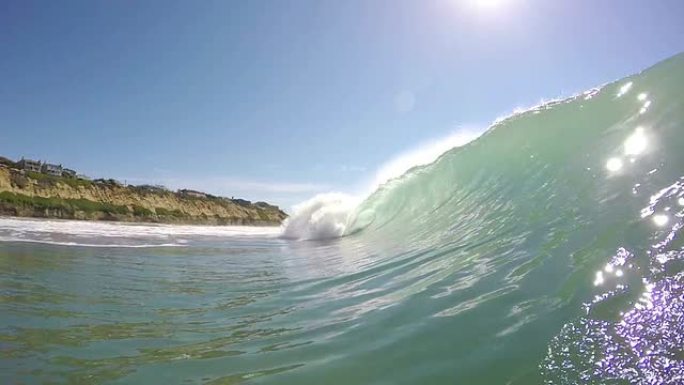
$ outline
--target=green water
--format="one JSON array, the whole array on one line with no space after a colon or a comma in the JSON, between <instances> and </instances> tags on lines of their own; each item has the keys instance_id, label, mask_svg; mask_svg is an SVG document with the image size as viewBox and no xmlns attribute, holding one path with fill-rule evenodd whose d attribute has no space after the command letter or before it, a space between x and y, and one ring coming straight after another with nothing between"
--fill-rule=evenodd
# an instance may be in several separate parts
<instances>
[{"instance_id":1,"label":"green water","mask_svg":"<svg viewBox=\"0 0 684 385\"><path fill-rule=\"evenodd\" d=\"M68 242L54 242L62 226L82 230L69 222L42 230L41 243L34 243L21 229L43 225L0 218L0 383L19 384L509 384L684 384L684 252L679 238L684 214L684 60L681 54L641 73L562 102L552 103L505 119L469 145L447 152L433 164L415 169L379 189L357 208L347 237L317 241L289 241L270 234L207 235L201 234L132 235L131 226L107 225L128 235L119 238L120 246L148 240L180 247L85 247L55 243L99 243L111 231L106 227Z\"/></svg>"}]
</instances>

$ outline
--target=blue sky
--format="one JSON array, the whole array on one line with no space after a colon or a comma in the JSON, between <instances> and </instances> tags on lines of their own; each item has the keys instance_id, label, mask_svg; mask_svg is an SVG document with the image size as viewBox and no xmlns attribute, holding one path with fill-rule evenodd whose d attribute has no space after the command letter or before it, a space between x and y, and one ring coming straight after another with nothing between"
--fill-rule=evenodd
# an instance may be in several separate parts
<instances>
[{"instance_id":1,"label":"blue sky","mask_svg":"<svg viewBox=\"0 0 684 385\"><path fill-rule=\"evenodd\" d=\"M567 95L628 75L684 50L684 2L677 0L642 1L632 0L401 0L105 1L4 1L0 3L0 154L14 158L24 156L58 162L94 177L113 177L133 183L160 183L175 187L189 187L223 195L271 201L287 207L322 191L355 191L372 179L377 169L387 161L424 143L464 129L482 128L498 116L542 99Z\"/></svg>"}]
</instances>

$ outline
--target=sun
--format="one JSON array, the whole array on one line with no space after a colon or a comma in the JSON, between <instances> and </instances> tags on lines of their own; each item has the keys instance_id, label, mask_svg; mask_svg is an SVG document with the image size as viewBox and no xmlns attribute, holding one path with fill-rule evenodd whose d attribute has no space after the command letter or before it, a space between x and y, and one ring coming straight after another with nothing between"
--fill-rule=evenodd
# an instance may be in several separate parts
<instances>
[{"instance_id":1,"label":"sun","mask_svg":"<svg viewBox=\"0 0 684 385\"><path fill-rule=\"evenodd\" d=\"M463 2L468 3L470 8L473 8L481 11L490 12L496 11L508 6L511 0L466 0Z\"/></svg>"},{"instance_id":2,"label":"sun","mask_svg":"<svg viewBox=\"0 0 684 385\"><path fill-rule=\"evenodd\" d=\"M473 0L474 3L478 6L486 8L490 8L500 6L503 0Z\"/></svg>"},{"instance_id":3,"label":"sun","mask_svg":"<svg viewBox=\"0 0 684 385\"><path fill-rule=\"evenodd\" d=\"M506 0L469 0L472 4L473 6L484 9L494 9L499 8L505 4Z\"/></svg>"}]
</instances>

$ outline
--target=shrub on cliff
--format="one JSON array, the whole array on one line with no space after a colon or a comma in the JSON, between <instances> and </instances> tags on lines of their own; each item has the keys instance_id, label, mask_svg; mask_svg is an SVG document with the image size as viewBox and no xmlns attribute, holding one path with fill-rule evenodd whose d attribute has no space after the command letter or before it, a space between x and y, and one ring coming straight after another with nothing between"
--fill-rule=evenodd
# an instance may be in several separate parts
<instances>
[{"instance_id":1,"label":"shrub on cliff","mask_svg":"<svg viewBox=\"0 0 684 385\"><path fill-rule=\"evenodd\" d=\"M136 216L141 216L145 217L154 215L154 213L150 210L138 205L132 205L133 213Z\"/></svg>"},{"instance_id":2,"label":"shrub on cliff","mask_svg":"<svg viewBox=\"0 0 684 385\"><path fill-rule=\"evenodd\" d=\"M156 207L155 210L156 214L160 216L164 216L181 217L185 215L179 210L178 209L170 210L160 207Z\"/></svg>"},{"instance_id":3,"label":"shrub on cliff","mask_svg":"<svg viewBox=\"0 0 684 385\"><path fill-rule=\"evenodd\" d=\"M18 207L31 208L38 210L60 210L67 214L72 214L76 211L81 211L87 213L103 212L109 214L117 214L124 215L130 213L126 206L115 205L107 203L96 202L84 199L63 199L55 197L48 198L38 197L32 197L21 194L17 194L9 192L0 192L0 202L4 202Z\"/></svg>"},{"instance_id":4,"label":"shrub on cliff","mask_svg":"<svg viewBox=\"0 0 684 385\"><path fill-rule=\"evenodd\" d=\"M47 209L56 210L69 210L70 207L64 200L57 198L30 197L25 195L8 192L0 192L0 201L23 207L29 207L41 210Z\"/></svg>"},{"instance_id":5,"label":"shrub on cliff","mask_svg":"<svg viewBox=\"0 0 684 385\"><path fill-rule=\"evenodd\" d=\"M62 183L70 186L74 188L81 186L89 186L93 184L91 181L82 179L74 178L69 178L58 176L54 176L31 171L27 171L26 176L37 181L40 184L44 186L56 186L57 183Z\"/></svg>"}]
</instances>

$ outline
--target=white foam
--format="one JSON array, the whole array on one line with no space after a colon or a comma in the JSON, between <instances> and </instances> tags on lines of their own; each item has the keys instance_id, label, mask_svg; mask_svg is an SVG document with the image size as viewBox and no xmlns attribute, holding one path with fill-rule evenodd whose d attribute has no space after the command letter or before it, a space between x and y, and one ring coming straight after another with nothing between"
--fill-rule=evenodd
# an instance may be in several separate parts
<instances>
[{"instance_id":1,"label":"white foam","mask_svg":"<svg viewBox=\"0 0 684 385\"><path fill-rule=\"evenodd\" d=\"M105 248L142 248L165 247L185 247L186 245L175 243L145 244L97 244L73 242L65 242L53 241L42 239L29 239L10 237L6 237L0 236L0 242L34 243L53 245L61 246L80 247Z\"/></svg>"},{"instance_id":2,"label":"white foam","mask_svg":"<svg viewBox=\"0 0 684 385\"><path fill-rule=\"evenodd\" d=\"M69 246L96 247L180 247L187 246L189 239L200 237L205 238L210 237L218 239L240 237L277 237L280 233L280 229L276 227L218 226L206 226L126 223L39 219L0 217L0 242L30 242Z\"/></svg>"},{"instance_id":3,"label":"white foam","mask_svg":"<svg viewBox=\"0 0 684 385\"><path fill-rule=\"evenodd\" d=\"M294 207L292 215L284 222L282 229L282 237L289 239L303 240L336 238L345 234L351 220L351 215L360 202L360 200L352 196L340 193L329 193L327 194L320 194Z\"/></svg>"},{"instance_id":4,"label":"white foam","mask_svg":"<svg viewBox=\"0 0 684 385\"><path fill-rule=\"evenodd\" d=\"M172 235L193 235L226 236L237 235L241 236L248 235L275 235L279 232L277 227L228 226L180 225L113 222L104 222L69 220L39 219L8 217L0 217L0 230L34 231L38 232L65 233L75 235L118 236L130 236L141 235L150 237Z\"/></svg>"}]
</instances>

